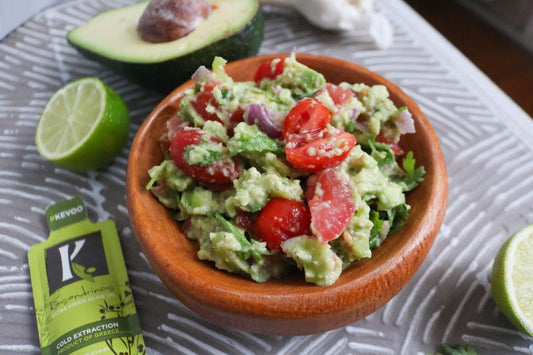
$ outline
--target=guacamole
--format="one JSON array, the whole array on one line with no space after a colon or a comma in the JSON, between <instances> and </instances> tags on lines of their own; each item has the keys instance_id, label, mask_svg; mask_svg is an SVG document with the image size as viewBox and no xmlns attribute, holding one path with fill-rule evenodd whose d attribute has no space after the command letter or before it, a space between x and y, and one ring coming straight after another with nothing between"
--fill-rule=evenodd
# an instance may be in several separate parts
<instances>
[{"instance_id":1,"label":"guacamole","mask_svg":"<svg viewBox=\"0 0 533 355\"><path fill-rule=\"evenodd\" d=\"M212 72L201 66L193 76L194 87L186 91L180 103L178 114L167 122L168 131L160 138L165 159L147 172L151 179L147 187L171 212L187 238L199 242L198 257L225 271L246 275L256 282L282 277L297 270L302 270L306 281L321 286L332 285L351 262L372 256L372 252L390 235L401 228L410 213L404 194L413 189L424 179L424 168L416 165L412 152L404 152L399 143L401 135L415 132L414 122L406 107L396 107L389 98L387 88L381 85L369 86L363 83L328 83L322 74L300 63L293 55L268 61L258 68L253 82L236 82L224 71L225 59L215 58Z\"/></svg>"}]
</instances>

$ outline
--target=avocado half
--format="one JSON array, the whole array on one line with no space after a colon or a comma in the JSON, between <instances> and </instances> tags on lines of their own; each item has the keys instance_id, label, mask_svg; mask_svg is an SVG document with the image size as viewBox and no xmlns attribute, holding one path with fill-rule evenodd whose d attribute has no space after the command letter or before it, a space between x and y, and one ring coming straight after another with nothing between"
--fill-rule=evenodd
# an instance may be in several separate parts
<instances>
[{"instance_id":1,"label":"avocado half","mask_svg":"<svg viewBox=\"0 0 533 355\"><path fill-rule=\"evenodd\" d=\"M144 1L116 9L109 10L96 15L85 24L68 32L67 41L84 55L118 71L139 84L162 93L168 93L189 78L201 64L209 68L215 56L220 56L229 61L256 55L263 39L263 19L258 0L209 0L213 11L197 28L187 35L174 41L162 43L151 43L142 40L137 33L137 24L149 1Z\"/></svg>"}]
</instances>

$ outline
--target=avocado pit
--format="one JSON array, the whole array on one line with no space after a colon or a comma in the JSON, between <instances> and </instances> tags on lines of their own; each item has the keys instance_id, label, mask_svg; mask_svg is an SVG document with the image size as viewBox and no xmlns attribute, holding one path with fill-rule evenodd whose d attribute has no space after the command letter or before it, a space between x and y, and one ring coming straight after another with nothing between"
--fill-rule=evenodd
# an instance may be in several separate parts
<instances>
[{"instance_id":1,"label":"avocado pit","mask_svg":"<svg viewBox=\"0 0 533 355\"><path fill-rule=\"evenodd\" d=\"M142 40L149 42L156 43L169 42L185 36L192 31L204 20L208 17L211 12L211 5L205 0L152 0L148 5L141 16L137 27L137 31Z\"/></svg>"}]
</instances>

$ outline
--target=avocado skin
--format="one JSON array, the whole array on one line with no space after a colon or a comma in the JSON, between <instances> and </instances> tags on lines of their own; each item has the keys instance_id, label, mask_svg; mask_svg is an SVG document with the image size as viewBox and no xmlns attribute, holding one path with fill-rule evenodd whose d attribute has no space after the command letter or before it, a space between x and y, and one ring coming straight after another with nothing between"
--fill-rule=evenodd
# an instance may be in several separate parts
<instances>
[{"instance_id":1,"label":"avocado skin","mask_svg":"<svg viewBox=\"0 0 533 355\"><path fill-rule=\"evenodd\" d=\"M100 62L106 66L117 71L126 77L142 86L162 94L167 94L184 82L189 80L198 67L202 65L210 68L215 55L230 61L257 55L263 38L264 21L262 12L259 7L256 15L241 29L225 38L219 40L191 53L165 61L150 63L134 63L118 61L95 53L74 43L67 38L68 43L86 57Z\"/></svg>"}]
</instances>

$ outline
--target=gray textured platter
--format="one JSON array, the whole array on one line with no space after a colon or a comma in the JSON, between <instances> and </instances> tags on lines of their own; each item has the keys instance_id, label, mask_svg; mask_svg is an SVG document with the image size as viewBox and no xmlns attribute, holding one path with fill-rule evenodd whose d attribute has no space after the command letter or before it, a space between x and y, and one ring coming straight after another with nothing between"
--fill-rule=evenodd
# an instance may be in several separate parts
<instances>
[{"instance_id":1,"label":"gray textured platter","mask_svg":"<svg viewBox=\"0 0 533 355\"><path fill-rule=\"evenodd\" d=\"M388 354L413 354L434 352L437 345L444 342L470 344L482 354L500 354L533 353L533 339L516 331L498 311L490 295L490 273L493 257L504 240L520 228L533 222L533 124L531 119L414 12L399 0L380 0L376 5L392 21L395 31L394 46L385 50L376 50L365 33L346 35L321 31L308 25L299 15L282 9L265 8L266 28L261 53L300 51L334 56L363 65L396 83L417 101L435 128L446 159L450 185L449 205L445 222L429 255L407 287L379 311L354 324L322 334L295 337L261 336L219 327L196 316L176 300L155 276L139 248L130 227L124 196L127 149L105 170L84 174L75 173L54 167L39 156L33 142L36 123L48 98L69 80L95 74L119 92L126 102L132 115L130 142L143 120L162 97L149 93L98 64L82 57L66 43L65 32L102 10L132 2L124 0L74 0L49 9L35 16L0 42L0 353L38 353L39 349L26 253L30 246L45 239L48 234L43 211L55 201L78 194L86 200L91 220L114 219L118 227L147 345L153 353Z\"/></svg>"}]
</instances>

